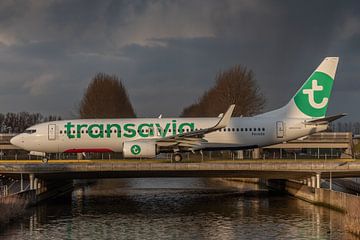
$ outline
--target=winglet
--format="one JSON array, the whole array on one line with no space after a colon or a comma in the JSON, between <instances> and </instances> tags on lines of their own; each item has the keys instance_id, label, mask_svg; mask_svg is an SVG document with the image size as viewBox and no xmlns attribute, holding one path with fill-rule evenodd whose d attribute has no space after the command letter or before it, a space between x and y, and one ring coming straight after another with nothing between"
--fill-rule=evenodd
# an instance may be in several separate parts
<instances>
[{"instance_id":1,"label":"winglet","mask_svg":"<svg viewBox=\"0 0 360 240\"><path fill-rule=\"evenodd\" d=\"M219 121L214 127L216 129L220 129L226 127L230 121L231 117L232 114L235 107L235 104L231 104L233 105L230 105L228 109Z\"/></svg>"}]
</instances>

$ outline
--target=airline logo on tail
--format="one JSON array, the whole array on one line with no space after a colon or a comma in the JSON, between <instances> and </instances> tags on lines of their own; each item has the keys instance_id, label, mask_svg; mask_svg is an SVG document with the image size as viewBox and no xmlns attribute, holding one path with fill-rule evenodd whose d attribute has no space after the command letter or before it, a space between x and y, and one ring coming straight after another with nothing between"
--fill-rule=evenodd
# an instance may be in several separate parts
<instances>
[{"instance_id":1,"label":"airline logo on tail","mask_svg":"<svg viewBox=\"0 0 360 240\"><path fill-rule=\"evenodd\" d=\"M296 105L301 112L311 117L321 117L325 116L332 87L333 83L333 79L328 75L322 72L314 72L296 95L294 99Z\"/></svg>"}]
</instances>

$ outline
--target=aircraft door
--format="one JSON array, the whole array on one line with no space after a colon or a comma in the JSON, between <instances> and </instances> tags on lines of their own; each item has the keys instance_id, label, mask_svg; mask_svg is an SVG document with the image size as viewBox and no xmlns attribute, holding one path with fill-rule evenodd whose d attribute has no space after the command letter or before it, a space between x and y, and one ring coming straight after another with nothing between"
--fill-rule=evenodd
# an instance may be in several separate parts
<instances>
[{"instance_id":1,"label":"aircraft door","mask_svg":"<svg viewBox=\"0 0 360 240\"><path fill-rule=\"evenodd\" d=\"M56 124L49 124L48 127L48 139L51 140L56 140Z\"/></svg>"},{"instance_id":2,"label":"aircraft door","mask_svg":"<svg viewBox=\"0 0 360 240\"><path fill-rule=\"evenodd\" d=\"M283 121L279 121L277 122L276 123L276 130L277 138L283 138L285 134L285 130L284 123Z\"/></svg>"}]
</instances>

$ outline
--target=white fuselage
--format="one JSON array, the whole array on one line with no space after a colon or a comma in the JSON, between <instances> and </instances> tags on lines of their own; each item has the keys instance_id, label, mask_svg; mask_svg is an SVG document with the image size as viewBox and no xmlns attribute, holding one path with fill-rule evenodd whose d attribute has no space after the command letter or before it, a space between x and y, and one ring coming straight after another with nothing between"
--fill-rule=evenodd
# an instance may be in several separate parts
<instances>
[{"instance_id":1,"label":"white fuselage","mask_svg":"<svg viewBox=\"0 0 360 240\"><path fill-rule=\"evenodd\" d=\"M184 132L208 128L219 122L219 118L135 118L133 119L87 119L56 121L39 124L29 128L30 130L19 135L11 141L12 143L26 150L49 153L70 152L122 152L124 142L130 141L162 138L174 135L179 134L179 127ZM284 119L273 117L242 117L240 118L232 118L226 128L223 128L205 135L203 139L205 140L201 145L201 149L241 149L253 147L259 147L271 145L302 137L317 132L326 130L327 125L321 125L317 126L304 124L305 119L298 119L290 118Z\"/></svg>"}]
</instances>

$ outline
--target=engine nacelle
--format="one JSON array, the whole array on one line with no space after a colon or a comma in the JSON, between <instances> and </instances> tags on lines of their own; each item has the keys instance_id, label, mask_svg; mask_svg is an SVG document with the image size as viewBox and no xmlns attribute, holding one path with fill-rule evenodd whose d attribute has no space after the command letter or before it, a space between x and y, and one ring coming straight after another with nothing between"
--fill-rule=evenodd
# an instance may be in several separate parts
<instances>
[{"instance_id":1,"label":"engine nacelle","mask_svg":"<svg viewBox=\"0 0 360 240\"><path fill-rule=\"evenodd\" d=\"M123 156L126 158L154 158L157 154L157 146L155 142L143 142L132 141L128 142L124 142L123 145Z\"/></svg>"}]
</instances>

